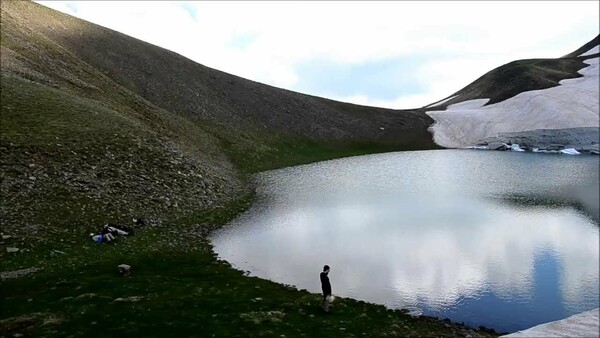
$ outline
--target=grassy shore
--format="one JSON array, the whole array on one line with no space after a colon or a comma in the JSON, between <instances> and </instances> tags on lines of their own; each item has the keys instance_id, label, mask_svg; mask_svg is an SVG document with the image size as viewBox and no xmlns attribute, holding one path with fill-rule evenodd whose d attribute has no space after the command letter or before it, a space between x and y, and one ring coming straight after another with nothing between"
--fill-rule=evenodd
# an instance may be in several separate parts
<instances>
[{"instance_id":1,"label":"grassy shore","mask_svg":"<svg viewBox=\"0 0 600 338\"><path fill-rule=\"evenodd\" d=\"M387 309L383 306L337 297L332 314L323 314L318 306L320 295L262 279L250 277L216 257L206 235L248 208L252 204L253 194L248 194L223 207L201 212L155 226L140 227L132 237L119 237L114 244L95 244L79 233L56 236L45 244L31 247L26 251L4 256L3 271L29 267L44 267L27 277L3 279L0 289L2 304L0 318L0 336L18 336L22 334L34 336L144 336L153 337L176 336L271 336L275 337L318 336L407 336L453 336L495 336L495 332L472 329L446 321L424 317L414 318L401 311ZM132 276L124 277L117 274L117 265L123 263L132 265ZM3 246L28 247L17 238L3 239ZM65 241L71 244L69 250L58 250Z\"/></svg>"}]
</instances>

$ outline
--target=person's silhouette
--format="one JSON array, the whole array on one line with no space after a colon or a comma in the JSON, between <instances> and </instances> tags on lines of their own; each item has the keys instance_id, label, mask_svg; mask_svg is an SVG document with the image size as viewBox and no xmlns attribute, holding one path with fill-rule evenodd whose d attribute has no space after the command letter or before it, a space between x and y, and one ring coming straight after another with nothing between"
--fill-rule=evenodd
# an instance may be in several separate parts
<instances>
[{"instance_id":1,"label":"person's silhouette","mask_svg":"<svg viewBox=\"0 0 600 338\"><path fill-rule=\"evenodd\" d=\"M329 296L331 296L332 292L332 290L330 282L328 276L329 271L330 273L330 268L327 264L323 267L323 271L320 274L320 278L323 295L323 299L321 303L321 306L325 312L328 312L330 303L329 300Z\"/></svg>"}]
</instances>

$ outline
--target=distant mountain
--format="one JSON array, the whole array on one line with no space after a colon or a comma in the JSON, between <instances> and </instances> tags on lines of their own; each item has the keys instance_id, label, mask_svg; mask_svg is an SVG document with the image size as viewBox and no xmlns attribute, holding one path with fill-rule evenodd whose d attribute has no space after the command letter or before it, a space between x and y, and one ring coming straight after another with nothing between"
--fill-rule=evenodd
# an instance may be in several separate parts
<instances>
[{"instance_id":1,"label":"distant mountain","mask_svg":"<svg viewBox=\"0 0 600 338\"><path fill-rule=\"evenodd\" d=\"M532 59L515 61L492 70L464 88L445 99L422 108L436 121L432 128L435 142L441 146L454 148L479 145L486 146L497 142L522 143L531 148L538 147L574 147L586 150L597 149L599 120L599 36L575 51L557 59Z\"/></svg>"}]
</instances>

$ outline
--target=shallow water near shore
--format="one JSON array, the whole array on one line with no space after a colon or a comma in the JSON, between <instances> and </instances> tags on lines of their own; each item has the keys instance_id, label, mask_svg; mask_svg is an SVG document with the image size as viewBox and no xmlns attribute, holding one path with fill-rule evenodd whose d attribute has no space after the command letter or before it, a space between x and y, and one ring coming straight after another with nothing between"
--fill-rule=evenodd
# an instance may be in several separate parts
<instances>
[{"instance_id":1,"label":"shallow water near shore","mask_svg":"<svg viewBox=\"0 0 600 338\"><path fill-rule=\"evenodd\" d=\"M391 153L347 158L266 172L253 177L257 185L257 201L251 209L212 236L215 252L237 268L250 271L250 274L320 293L319 272L325 263L332 267L330 275L334 294L386 305L393 308L419 309L423 314L447 318L476 327L481 325L501 331L511 332L561 318L599 306L599 262L598 194L600 165L598 156L575 156L466 150L439 150Z\"/></svg>"}]
</instances>

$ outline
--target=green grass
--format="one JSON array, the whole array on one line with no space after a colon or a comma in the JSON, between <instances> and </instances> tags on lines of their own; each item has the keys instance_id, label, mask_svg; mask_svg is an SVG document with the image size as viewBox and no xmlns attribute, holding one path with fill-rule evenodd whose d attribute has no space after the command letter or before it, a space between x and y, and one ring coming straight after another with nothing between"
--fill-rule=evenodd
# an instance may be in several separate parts
<instances>
[{"instance_id":1,"label":"green grass","mask_svg":"<svg viewBox=\"0 0 600 338\"><path fill-rule=\"evenodd\" d=\"M134 237L118 238L115 244L103 245L75 239L76 245L63 254L47 255L46 269L30 277L4 280L0 289L3 305L0 311L1 324L0 335L22 332L35 336L98 336L129 335L155 337L172 336L307 336L381 336L390 335L413 336L455 336L460 333L487 336L492 334L484 331L471 332L468 328L430 318L413 318L402 312L389 310L384 307L350 299L337 298L331 314L323 314L318 306L321 296L254 277L248 277L241 271L232 269L228 263L217 259L204 235L204 224L221 225L250 206L252 195L248 195L221 208L195 214L158 228L140 228ZM131 264L133 273L130 277L121 277L117 272L116 266L123 263ZM52 245L37 250L51 251ZM126 301L130 297L142 297L135 301Z\"/></svg>"}]
</instances>

